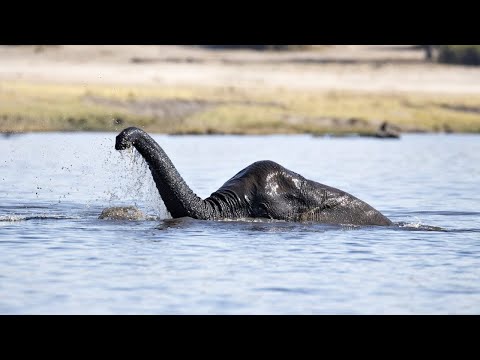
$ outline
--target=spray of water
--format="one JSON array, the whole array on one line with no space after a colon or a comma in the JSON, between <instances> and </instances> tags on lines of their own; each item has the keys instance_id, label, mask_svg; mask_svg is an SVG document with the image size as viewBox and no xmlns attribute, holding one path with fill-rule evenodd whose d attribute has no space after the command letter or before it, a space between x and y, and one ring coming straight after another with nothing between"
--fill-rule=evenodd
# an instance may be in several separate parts
<instances>
[{"instance_id":1,"label":"spray of water","mask_svg":"<svg viewBox=\"0 0 480 360\"><path fill-rule=\"evenodd\" d=\"M125 151L115 153L120 157L120 162L113 173L115 178L111 180L111 186L109 203L112 207L114 202L132 204L148 213L154 214L159 219L171 218L159 194L149 169L148 165L143 158L133 147Z\"/></svg>"},{"instance_id":2,"label":"spray of water","mask_svg":"<svg viewBox=\"0 0 480 360\"><path fill-rule=\"evenodd\" d=\"M90 208L90 203L104 207L122 207L135 206L145 214L147 219L160 219L171 218L157 190L149 169L147 164L139 153L133 148L128 149L120 152L115 150L111 137L106 137L102 142L96 145L96 153L101 154L102 158L101 163L96 166L95 162L85 165L81 177L82 183L88 183L88 185L96 194L88 200L86 206ZM100 164L101 169L97 169Z\"/></svg>"}]
</instances>

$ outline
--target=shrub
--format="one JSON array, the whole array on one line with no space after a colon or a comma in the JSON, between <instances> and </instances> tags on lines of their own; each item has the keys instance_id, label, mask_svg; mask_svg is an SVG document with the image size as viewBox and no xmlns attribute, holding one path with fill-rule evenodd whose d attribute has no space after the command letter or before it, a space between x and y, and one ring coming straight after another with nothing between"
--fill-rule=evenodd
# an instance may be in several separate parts
<instances>
[{"instance_id":1,"label":"shrub","mask_svg":"<svg viewBox=\"0 0 480 360\"><path fill-rule=\"evenodd\" d=\"M456 64L471 65L480 65L480 45L440 45L438 48L438 61L444 63Z\"/></svg>"}]
</instances>

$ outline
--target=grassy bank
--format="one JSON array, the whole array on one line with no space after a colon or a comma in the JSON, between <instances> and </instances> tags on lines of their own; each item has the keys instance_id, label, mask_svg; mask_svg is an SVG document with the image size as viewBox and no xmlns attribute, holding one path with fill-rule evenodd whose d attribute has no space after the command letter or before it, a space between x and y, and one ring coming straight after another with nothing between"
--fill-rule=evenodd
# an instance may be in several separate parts
<instances>
[{"instance_id":1,"label":"grassy bank","mask_svg":"<svg viewBox=\"0 0 480 360\"><path fill-rule=\"evenodd\" d=\"M179 87L75 86L13 82L1 82L0 87L0 132L52 131L116 131L127 126L139 126L150 132L177 134L204 134L208 133L253 134L284 133L340 134L356 133L373 134L384 120L406 131L480 132L480 94L472 96L399 93L371 94L366 92L310 91L279 90L202 87Z\"/></svg>"}]
</instances>

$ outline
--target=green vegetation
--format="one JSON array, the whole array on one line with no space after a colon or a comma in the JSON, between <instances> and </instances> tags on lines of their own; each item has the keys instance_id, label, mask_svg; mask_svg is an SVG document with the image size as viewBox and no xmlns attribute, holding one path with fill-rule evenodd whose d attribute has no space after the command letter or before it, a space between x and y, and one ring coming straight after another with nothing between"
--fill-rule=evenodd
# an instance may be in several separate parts
<instances>
[{"instance_id":1,"label":"green vegetation","mask_svg":"<svg viewBox=\"0 0 480 360\"><path fill-rule=\"evenodd\" d=\"M76 86L14 82L1 82L0 87L0 132L57 131L117 131L128 126L138 126L152 132L176 134L260 134L281 133L348 134L352 133L373 134L384 120L404 131L425 131L480 132L480 95L445 95L402 93L375 94L366 92L320 91L300 91L280 89L269 89L204 87L102 86Z\"/></svg>"},{"instance_id":2,"label":"green vegetation","mask_svg":"<svg viewBox=\"0 0 480 360\"><path fill-rule=\"evenodd\" d=\"M480 45L438 45L438 61L444 63L458 64L469 65L480 65Z\"/></svg>"}]
</instances>

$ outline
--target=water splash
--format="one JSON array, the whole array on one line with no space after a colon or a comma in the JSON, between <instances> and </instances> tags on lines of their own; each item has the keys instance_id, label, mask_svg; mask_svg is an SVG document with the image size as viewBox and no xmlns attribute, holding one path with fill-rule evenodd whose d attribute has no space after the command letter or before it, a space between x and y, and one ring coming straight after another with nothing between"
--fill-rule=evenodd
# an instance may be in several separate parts
<instances>
[{"instance_id":1,"label":"water splash","mask_svg":"<svg viewBox=\"0 0 480 360\"><path fill-rule=\"evenodd\" d=\"M112 185L108 195L110 204L119 202L133 204L138 207L144 209L146 213L153 212L160 219L171 218L159 194L147 163L136 149L132 148L116 153L120 155L120 162L113 173L111 181Z\"/></svg>"}]
</instances>

